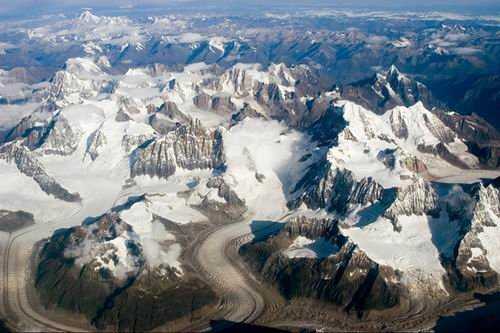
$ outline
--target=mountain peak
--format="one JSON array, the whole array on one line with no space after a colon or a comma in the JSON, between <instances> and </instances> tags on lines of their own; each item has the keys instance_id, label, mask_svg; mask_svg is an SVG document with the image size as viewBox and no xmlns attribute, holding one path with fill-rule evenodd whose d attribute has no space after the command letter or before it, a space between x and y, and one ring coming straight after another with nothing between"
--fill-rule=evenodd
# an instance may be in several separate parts
<instances>
[{"instance_id":1,"label":"mountain peak","mask_svg":"<svg viewBox=\"0 0 500 333\"><path fill-rule=\"evenodd\" d=\"M401 74L401 73L395 64L392 64L389 69L388 73L391 74Z\"/></svg>"},{"instance_id":2,"label":"mountain peak","mask_svg":"<svg viewBox=\"0 0 500 333\"><path fill-rule=\"evenodd\" d=\"M100 22L100 17L93 14L92 13L89 9L85 9L80 15L78 19L81 23L89 23L96 24Z\"/></svg>"},{"instance_id":3,"label":"mountain peak","mask_svg":"<svg viewBox=\"0 0 500 333\"><path fill-rule=\"evenodd\" d=\"M396 65L392 64L387 72L386 77L387 81L391 82L391 85L396 79L396 81L409 80L408 77L399 70Z\"/></svg>"}]
</instances>

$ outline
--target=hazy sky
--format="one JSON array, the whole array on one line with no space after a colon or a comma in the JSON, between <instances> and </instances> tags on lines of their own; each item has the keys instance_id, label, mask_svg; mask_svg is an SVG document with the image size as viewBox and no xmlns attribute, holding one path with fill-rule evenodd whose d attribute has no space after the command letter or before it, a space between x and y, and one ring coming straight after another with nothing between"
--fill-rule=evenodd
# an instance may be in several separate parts
<instances>
[{"instance_id":1,"label":"hazy sky","mask_svg":"<svg viewBox=\"0 0 500 333\"><path fill-rule=\"evenodd\" d=\"M174 10L179 9L190 9L199 11L205 8L218 8L237 11L241 8L261 10L268 8L276 9L283 8L288 10L300 7L309 6L314 7L321 6L334 7L339 6L360 9L393 9L426 10L475 11L481 11L492 14L495 14L490 11L500 11L500 0L371 0L251 0L207 0L203 1L191 0L76 0L69 1L58 0L0 0L0 16L34 15L41 13L48 13L60 11L78 10L84 7L91 7L98 11L100 9L115 9L126 6L132 6L137 8L156 7L162 7Z\"/></svg>"}]
</instances>

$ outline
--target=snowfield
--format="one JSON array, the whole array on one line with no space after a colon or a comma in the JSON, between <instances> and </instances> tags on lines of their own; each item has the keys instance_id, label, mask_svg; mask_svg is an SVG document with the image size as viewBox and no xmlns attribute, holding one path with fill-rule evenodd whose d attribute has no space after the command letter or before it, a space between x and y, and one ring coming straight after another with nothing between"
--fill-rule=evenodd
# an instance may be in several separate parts
<instances>
[{"instance_id":1,"label":"snowfield","mask_svg":"<svg viewBox=\"0 0 500 333\"><path fill-rule=\"evenodd\" d=\"M283 253L289 258L324 258L335 254L338 250L338 248L330 243L330 242L322 238L315 240L308 239L307 237L302 236L298 236L288 248Z\"/></svg>"},{"instance_id":2,"label":"snowfield","mask_svg":"<svg viewBox=\"0 0 500 333\"><path fill-rule=\"evenodd\" d=\"M439 259L439 249L447 245L439 243L458 239L458 225L445 218L441 219L433 219L426 216L414 216L400 216L400 223L402 227L400 232L394 230L392 223L384 218L380 218L367 226L345 228L341 231L347 236L375 261L402 271L409 280L414 283L420 279L437 282L443 290L442 278L445 272Z\"/></svg>"},{"instance_id":3,"label":"snowfield","mask_svg":"<svg viewBox=\"0 0 500 333\"><path fill-rule=\"evenodd\" d=\"M298 161L303 154L304 136L295 131L289 131L284 125L274 121L268 121L248 118L226 132L224 139L225 143L227 170L224 177L240 197L244 199L248 207L255 215L254 219L277 219L288 211L287 204L287 196L291 189L295 177L300 173Z\"/></svg>"}]
</instances>

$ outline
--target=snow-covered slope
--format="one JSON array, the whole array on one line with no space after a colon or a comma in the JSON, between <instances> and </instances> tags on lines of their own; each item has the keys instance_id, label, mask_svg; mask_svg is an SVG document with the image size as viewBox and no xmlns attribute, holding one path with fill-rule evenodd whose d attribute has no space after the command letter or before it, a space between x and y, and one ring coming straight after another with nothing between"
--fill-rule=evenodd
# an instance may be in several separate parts
<instances>
[{"instance_id":1,"label":"snow-covered slope","mask_svg":"<svg viewBox=\"0 0 500 333\"><path fill-rule=\"evenodd\" d=\"M172 231L187 225L228 222L240 219L246 214L256 220L280 220L289 214L299 219L302 226L320 217L336 228L334 240L309 233L288 235L286 246L280 248L280 264L295 265L297 261L348 262L352 274L345 277L347 287L365 285L373 276L393 297L403 297L402 289L408 290L410 297L425 297L429 291L433 298L444 299L450 295L443 277L466 289L481 279L477 274L495 274L500 268L495 246L498 211L498 190L493 187L451 189L433 181L444 176L468 175L480 165L462 138L422 101L423 88L392 67L373 87L387 90L394 107L373 108L340 98L339 89L318 92L314 71L306 66L238 64L224 70L215 65L191 64L178 71L159 65L130 69L119 75L102 58L71 58L50 82L40 106L10 130L0 145L0 161L5 174L24 184L30 193L17 193L13 181L0 190L1 209L21 209L23 197L37 204L24 207L41 223L50 215L39 206L69 208L78 205L86 221L72 221L74 242L65 243L67 256L83 267L93 267L92 272L104 272L108 278L124 281L130 276L141 278L151 267L157 274L176 279L188 278L187 269L182 260L183 238ZM85 13L79 20L97 28L103 24L122 24ZM463 199L470 207L470 214L459 214L457 202ZM221 52L223 40L213 40L210 47Z\"/></svg>"}]
</instances>

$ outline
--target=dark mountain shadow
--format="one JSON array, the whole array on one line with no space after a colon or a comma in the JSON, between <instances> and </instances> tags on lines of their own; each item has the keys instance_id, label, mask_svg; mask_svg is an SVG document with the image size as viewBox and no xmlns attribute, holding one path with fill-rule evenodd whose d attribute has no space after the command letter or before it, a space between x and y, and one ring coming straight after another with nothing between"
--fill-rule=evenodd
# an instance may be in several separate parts
<instances>
[{"instance_id":1,"label":"dark mountain shadow","mask_svg":"<svg viewBox=\"0 0 500 333\"><path fill-rule=\"evenodd\" d=\"M96 222L102 215L98 216L96 216L86 217L81 224L83 226L90 225Z\"/></svg>"},{"instance_id":2,"label":"dark mountain shadow","mask_svg":"<svg viewBox=\"0 0 500 333\"><path fill-rule=\"evenodd\" d=\"M435 333L456 332L458 333L463 332L498 332L498 328L500 327L500 316L498 316L500 309L500 293L495 293L490 295L486 295L474 294L474 297L487 305L467 311L459 312L452 316L441 317L437 322L435 327L433 329Z\"/></svg>"},{"instance_id":3,"label":"dark mountain shadow","mask_svg":"<svg viewBox=\"0 0 500 333\"><path fill-rule=\"evenodd\" d=\"M456 251L458 243L470 226L470 222L471 216L468 216L468 212L466 208L468 204L468 201L459 200L461 192L458 192L456 199L450 199L449 195L453 193L455 187L458 186L464 191L462 195L468 196L476 185L461 185L453 184L433 183L433 187L436 191L440 199L440 211L439 216L427 216L427 222L429 226L431 234L431 241L438 251L442 263L446 263L456 256ZM448 207L448 200L457 201L452 205L456 208L450 211Z\"/></svg>"},{"instance_id":4,"label":"dark mountain shadow","mask_svg":"<svg viewBox=\"0 0 500 333\"><path fill-rule=\"evenodd\" d=\"M386 205L379 201L363 209L359 212L357 214L360 218L358 222L356 223L356 227L363 228L375 222L379 217L383 215L387 207Z\"/></svg>"},{"instance_id":5,"label":"dark mountain shadow","mask_svg":"<svg viewBox=\"0 0 500 333\"><path fill-rule=\"evenodd\" d=\"M55 230L54 231L51 237L56 237L67 233L70 229L71 228L59 228ZM0 331L1 333L1 329Z\"/></svg>"},{"instance_id":6,"label":"dark mountain shadow","mask_svg":"<svg viewBox=\"0 0 500 333\"><path fill-rule=\"evenodd\" d=\"M315 149L311 151L305 150L300 146L303 142L297 144L293 150L297 153L303 154L299 158L300 168L303 173L298 182L290 180L288 167L276 173L282 183L286 200L289 203L297 197L297 192L309 186L314 186L327 171L325 168L331 167L327 160L327 153L330 148L338 145L338 136L348 125L343 116L343 108L329 105L320 117L309 125L303 124L302 131L308 135L310 140L315 143ZM306 118L305 122L308 122Z\"/></svg>"},{"instance_id":7,"label":"dark mountain shadow","mask_svg":"<svg viewBox=\"0 0 500 333\"><path fill-rule=\"evenodd\" d=\"M2 319L0 319L0 332L9 333L14 331L10 330Z\"/></svg>"},{"instance_id":8,"label":"dark mountain shadow","mask_svg":"<svg viewBox=\"0 0 500 333\"><path fill-rule=\"evenodd\" d=\"M481 179L481 181L484 185L485 186L491 185L498 189L500 188L500 177L498 177L494 179Z\"/></svg>"},{"instance_id":9,"label":"dark mountain shadow","mask_svg":"<svg viewBox=\"0 0 500 333\"><path fill-rule=\"evenodd\" d=\"M212 320L210 323L210 330L213 332L227 332L252 333L282 333L289 332L284 330L264 326L242 323L238 323L230 321L224 320Z\"/></svg>"},{"instance_id":10,"label":"dark mountain shadow","mask_svg":"<svg viewBox=\"0 0 500 333\"><path fill-rule=\"evenodd\" d=\"M367 226L375 222L378 218L382 216L387 209L396 199L396 188L391 188L389 189L385 189L383 193L382 199L371 205L363 209L359 212L357 214L360 218L358 222L356 223L356 227L362 228Z\"/></svg>"},{"instance_id":11,"label":"dark mountain shadow","mask_svg":"<svg viewBox=\"0 0 500 333\"><path fill-rule=\"evenodd\" d=\"M447 261L454 257L454 251L463 235L461 235L459 221L457 220L452 220L441 218L434 218L430 216L427 216L427 222L429 226L431 234L431 241L438 251L440 256L441 261Z\"/></svg>"},{"instance_id":12,"label":"dark mountain shadow","mask_svg":"<svg viewBox=\"0 0 500 333\"><path fill-rule=\"evenodd\" d=\"M285 224L283 223L273 221L261 220L253 220L250 225L251 231L253 233L254 237L253 243L263 241L277 234L281 231Z\"/></svg>"},{"instance_id":13,"label":"dark mountain shadow","mask_svg":"<svg viewBox=\"0 0 500 333\"><path fill-rule=\"evenodd\" d=\"M127 198L127 201L122 204L115 206L110 210L113 212L119 212L123 210L129 209L131 207L136 203L144 200L145 198L145 194L140 194L142 195L137 195L131 196Z\"/></svg>"}]
</instances>

